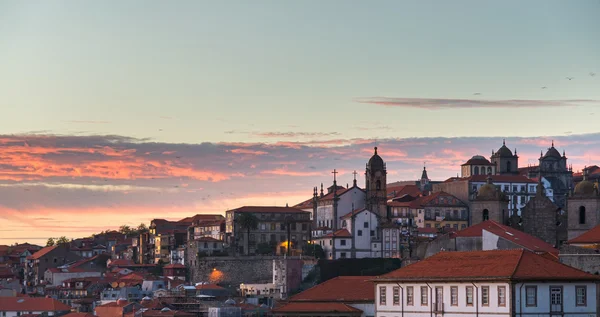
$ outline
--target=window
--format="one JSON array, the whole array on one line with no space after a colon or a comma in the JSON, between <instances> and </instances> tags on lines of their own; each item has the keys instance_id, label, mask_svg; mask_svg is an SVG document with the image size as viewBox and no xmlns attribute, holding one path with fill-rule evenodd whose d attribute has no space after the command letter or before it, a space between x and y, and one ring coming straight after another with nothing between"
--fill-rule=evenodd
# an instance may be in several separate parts
<instances>
[{"instance_id":1,"label":"window","mask_svg":"<svg viewBox=\"0 0 600 317\"><path fill-rule=\"evenodd\" d=\"M370 230L370 235L371 237L375 236L375 231L374 230Z\"/></svg>"},{"instance_id":2,"label":"window","mask_svg":"<svg viewBox=\"0 0 600 317\"><path fill-rule=\"evenodd\" d=\"M462 224L461 227L461 229L466 229L466 224Z\"/></svg>"},{"instance_id":3,"label":"window","mask_svg":"<svg viewBox=\"0 0 600 317\"><path fill-rule=\"evenodd\" d=\"M471 286L467 286L466 289L466 305L469 306L473 306L473 287Z\"/></svg>"},{"instance_id":4,"label":"window","mask_svg":"<svg viewBox=\"0 0 600 317\"><path fill-rule=\"evenodd\" d=\"M308 224L304 223L302 225L302 230L304 231L308 230Z\"/></svg>"},{"instance_id":5,"label":"window","mask_svg":"<svg viewBox=\"0 0 600 317\"><path fill-rule=\"evenodd\" d=\"M260 226L260 230L264 231L265 229L266 231L266 224L265 223L261 223Z\"/></svg>"},{"instance_id":6,"label":"window","mask_svg":"<svg viewBox=\"0 0 600 317\"><path fill-rule=\"evenodd\" d=\"M357 233L358 236L362 236L362 230L358 230Z\"/></svg>"},{"instance_id":7,"label":"window","mask_svg":"<svg viewBox=\"0 0 600 317\"><path fill-rule=\"evenodd\" d=\"M379 304L382 305L386 305L386 287L384 286L380 286L379 291Z\"/></svg>"},{"instance_id":8,"label":"window","mask_svg":"<svg viewBox=\"0 0 600 317\"><path fill-rule=\"evenodd\" d=\"M341 258L346 258L346 252L341 252L340 255Z\"/></svg>"},{"instance_id":9,"label":"window","mask_svg":"<svg viewBox=\"0 0 600 317\"><path fill-rule=\"evenodd\" d=\"M512 162L508 161L506 163L506 171L508 172L512 171L511 167L511 163Z\"/></svg>"},{"instance_id":10,"label":"window","mask_svg":"<svg viewBox=\"0 0 600 317\"><path fill-rule=\"evenodd\" d=\"M426 228L431 228L431 224L429 223L427 223L426 226Z\"/></svg>"},{"instance_id":11,"label":"window","mask_svg":"<svg viewBox=\"0 0 600 317\"><path fill-rule=\"evenodd\" d=\"M407 305L412 306L414 303L414 299L413 301L414 295L414 290L412 286L408 286L410 287L407 287Z\"/></svg>"},{"instance_id":12,"label":"window","mask_svg":"<svg viewBox=\"0 0 600 317\"><path fill-rule=\"evenodd\" d=\"M526 286L526 306L529 307L536 307L537 305L537 287L535 286Z\"/></svg>"},{"instance_id":13,"label":"window","mask_svg":"<svg viewBox=\"0 0 600 317\"><path fill-rule=\"evenodd\" d=\"M341 239L340 242L342 246L345 246L346 244L346 240L345 239Z\"/></svg>"},{"instance_id":14,"label":"window","mask_svg":"<svg viewBox=\"0 0 600 317\"><path fill-rule=\"evenodd\" d=\"M423 286L420 290L421 290L421 305L424 306L428 305L428 300L427 287Z\"/></svg>"},{"instance_id":15,"label":"window","mask_svg":"<svg viewBox=\"0 0 600 317\"><path fill-rule=\"evenodd\" d=\"M498 293L498 306L501 307L505 307L506 305L506 290L505 286L498 286L497 295Z\"/></svg>"},{"instance_id":16,"label":"window","mask_svg":"<svg viewBox=\"0 0 600 317\"><path fill-rule=\"evenodd\" d=\"M481 289L482 306L489 306L489 286L482 286Z\"/></svg>"},{"instance_id":17,"label":"window","mask_svg":"<svg viewBox=\"0 0 600 317\"><path fill-rule=\"evenodd\" d=\"M381 190L381 182L382 181L378 180L376 182L376 190Z\"/></svg>"},{"instance_id":18,"label":"window","mask_svg":"<svg viewBox=\"0 0 600 317\"><path fill-rule=\"evenodd\" d=\"M296 225L296 223L291 223L291 230L293 231L297 230Z\"/></svg>"},{"instance_id":19,"label":"window","mask_svg":"<svg viewBox=\"0 0 600 317\"><path fill-rule=\"evenodd\" d=\"M330 243L328 244L332 245L333 243L332 244L333 239L330 239L329 241Z\"/></svg>"},{"instance_id":20,"label":"window","mask_svg":"<svg viewBox=\"0 0 600 317\"><path fill-rule=\"evenodd\" d=\"M479 167L477 166L474 167L474 172L473 173L474 175L478 175L479 173Z\"/></svg>"},{"instance_id":21,"label":"window","mask_svg":"<svg viewBox=\"0 0 600 317\"><path fill-rule=\"evenodd\" d=\"M483 221L489 220L489 211L486 209L484 209L483 212Z\"/></svg>"},{"instance_id":22,"label":"window","mask_svg":"<svg viewBox=\"0 0 600 317\"><path fill-rule=\"evenodd\" d=\"M280 230L283 230L281 231L285 230L285 224L284 223L280 223Z\"/></svg>"},{"instance_id":23,"label":"window","mask_svg":"<svg viewBox=\"0 0 600 317\"><path fill-rule=\"evenodd\" d=\"M364 228L369 228L369 223L368 222L364 222Z\"/></svg>"},{"instance_id":24,"label":"window","mask_svg":"<svg viewBox=\"0 0 600 317\"><path fill-rule=\"evenodd\" d=\"M454 286L452 287L451 288L451 305L454 306L458 306L458 287Z\"/></svg>"},{"instance_id":25,"label":"window","mask_svg":"<svg viewBox=\"0 0 600 317\"><path fill-rule=\"evenodd\" d=\"M400 288L397 286L393 288L393 305L400 305Z\"/></svg>"},{"instance_id":26,"label":"window","mask_svg":"<svg viewBox=\"0 0 600 317\"><path fill-rule=\"evenodd\" d=\"M579 209L579 224L585 224L586 220L586 210L585 206L580 206Z\"/></svg>"},{"instance_id":27,"label":"window","mask_svg":"<svg viewBox=\"0 0 600 317\"><path fill-rule=\"evenodd\" d=\"M576 306L585 306L587 305L586 290L586 286L576 286Z\"/></svg>"}]
</instances>

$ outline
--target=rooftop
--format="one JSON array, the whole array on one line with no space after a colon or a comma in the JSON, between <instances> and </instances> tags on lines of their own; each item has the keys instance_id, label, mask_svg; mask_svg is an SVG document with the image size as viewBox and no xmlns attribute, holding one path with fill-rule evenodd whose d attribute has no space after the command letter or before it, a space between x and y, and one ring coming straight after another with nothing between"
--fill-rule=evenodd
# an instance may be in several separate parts
<instances>
[{"instance_id":1,"label":"rooftop","mask_svg":"<svg viewBox=\"0 0 600 317\"><path fill-rule=\"evenodd\" d=\"M314 313L355 313L359 316L363 311L346 304L337 302L319 302L315 303L297 302L289 302L277 308L273 309L273 313L291 313L295 312Z\"/></svg>"},{"instance_id":2,"label":"rooftop","mask_svg":"<svg viewBox=\"0 0 600 317\"><path fill-rule=\"evenodd\" d=\"M581 235L568 241L569 244L600 244L600 225L598 225L587 231Z\"/></svg>"},{"instance_id":3,"label":"rooftop","mask_svg":"<svg viewBox=\"0 0 600 317\"><path fill-rule=\"evenodd\" d=\"M71 307L64 304L57 300L51 298L39 297L0 297L0 309L3 311L22 311L51 312L55 312L70 311Z\"/></svg>"},{"instance_id":4,"label":"rooftop","mask_svg":"<svg viewBox=\"0 0 600 317\"><path fill-rule=\"evenodd\" d=\"M289 298L289 302L373 302L375 297L372 279L374 277L362 276L340 276L324 282L306 290Z\"/></svg>"},{"instance_id":5,"label":"rooftop","mask_svg":"<svg viewBox=\"0 0 600 317\"><path fill-rule=\"evenodd\" d=\"M587 273L548 258L529 251L520 249L516 250L471 251L465 252L441 252L426 259L381 276L374 280L397 280L408 281L415 280L438 281L450 281L467 280L471 281L498 280L525 281L561 281L565 280L572 281L598 281L600 277Z\"/></svg>"},{"instance_id":6,"label":"rooftop","mask_svg":"<svg viewBox=\"0 0 600 317\"><path fill-rule=\"evenodd\" d=\"M239 208L230 210L228 211L242 213L246 212L251 213L308 213L300 209L295 208L291 207L267 206L244 206Z\"/></svg>"},{"instance_id":7,"label":"rooftop","mask_svg":"<svg viewBox=\"0 0 600 317\"><path fill-rule=\"evenodd\" d=\"M59 247L55 245L56 246L53 246L45 247L34 253L29 258L35 260L40 258L57 248Z\"/></svg>"}]
</instances>

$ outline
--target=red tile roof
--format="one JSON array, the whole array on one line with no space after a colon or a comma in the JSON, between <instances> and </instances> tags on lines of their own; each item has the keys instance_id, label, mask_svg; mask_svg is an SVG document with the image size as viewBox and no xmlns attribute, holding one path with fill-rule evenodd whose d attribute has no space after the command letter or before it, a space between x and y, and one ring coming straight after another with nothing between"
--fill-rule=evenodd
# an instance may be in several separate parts
<instances>
[{"instance_id":1,"label":"red tile roof","mask_svg":"<svg viewBox=\"0 0 600 317\"><path fill-rule=\"evenodd\" d=\"M217 214L196 214L195 216L189 217L184 218L176 222L181 223L193 223L198 222L213 221L224 220L224 219L223 215Z\"/></svg>"},{"instance_id":2,"label":"red tile roof","mask_svg":"<svg viewBox=\"0 0 600 317\"><path fill-rule=\"evenodd\" d=\"M163 267L166 268L177 268L182 269L180 268L185 268L187 267L181 264L178 263L174 264L169 264Z\"/></svg>"},{"instance_id":3,"label":"red tile roof","mask_svg":"<svg viewBox=\"0 0 600 317\"><path fill-rule=\"evenodd\" d=\"M406 281L415 280L438 281L450 281L501 280L524 281L536 281L540 280L555 281L598 281L600 277L576 269L526 250L495 250L491 251L442 252L418 262L376 278L375 281L382 280L399 280Z\"/></svg>"},{"instance_id":4,"label":"red tile roof","mask_svg":"<svg viewBox=\"0 0 600 317\"><path fill-rule=\"evenodd\" d=\"M340 276L324 282L306 290L289 298L289 302L374 302L374 286L372 280L373 277L363 276Z\"/></svg>"},{"instance_id":5,"label":"red tile roof","mask_svg":"<svg viewBox=\"0 0 600 317\"><path fill-rule=\"evenodd\" d=\"M83 313L74 312L61 316L64 317L95 317L95 315L91 313Z\"/></svg>"},{"instance_id":6,"label":"red tile roof","mask_svg":"<svg viewBox=\"0 0 600 317\"><path fill-rule=\"evenodd\" d=\"M244 212L253 213L308 213L300 209L295 208L291 207L267 206L244 206L239 208L230 210L229 211L233 212L246 213Z\"/></svg>"},{"instance_id":7,"label":"red tile roof","mask_svg":"<svg viewBox=\"0 0 600 317\"><path fill-rule=\"evenodd\" d=\"M311 198L309 199L304 201L298 204L293 206L293 208L304 209L314 208L313 207L313 198Z\"/></svg>"},{"instance_id":8,"label":"red tile roof","mask_svg":"<svg viewBox=\"0 0 600 317\"><path fill-rule=\"evenodd\" d=\"M362 310L353 307L343 303L329 302L310 302L312 303L304 302L289 302L277 308L273 309L273 313L277 314L282 313L346 313L355 313L358 315L362 314ZM373 292L373 288L369 290Z\"/></svg>"},{"instance_id":9,"label":"red tile roof","mask_svg":"<svg viewBox=\"0 0 600 317\"><path fill-rule=\"evenodd\" d=\"M402 195L409 195L413 197L416 197L422 195L422 193L418 186L414 185L403 185L399 186L395 186L386 188L388 199L404 196Z\"/></svg>"},{"instance_id":10,"label":"red tile roof","mask_svg":"<svg viewBox=\"0 0 600 317\"><path fill-rule=\"evenodd\" d=\"M548 252L554 254L558 254L558 250L551 245L536 237L510 227L502 225L492 220L488 220L455 233L454 234L455 237L481 237L483 233L483 229L513 243L534 252Z\"/></svg>"},{"instance_id":11,"label":"red tile roof","mask_svg":"<svg viewBox=\"0 0 600 317\"><path fill-rule=\"evenodd\" d=\"M350 232L346 229L341 229L337 231L323 236L323 238L340 238L351 237L351 236Z\"/></svg>"},{"instance_id":12,"label":"red tile roof","mask_svg":"<svg viewBox=\"0 0 600 317\"><path fill-rule=\"evenodd\" d=\"M64 304L57 300L51 298L39 297L0 297L0 311L22 311L57 312L70 311L71 307Z\"/></svg>"},{"instance_id":13,"label":"red tile roof","mask_svg":"<svg viewBox=\"0 0 600 317\"><path fill-rule=\"evenodd\" d=\"M587 231L581 235L568 241L569 244L600 244L600 225L598 225Z\"/></svg>"},{"instance_id":14,"label":"red tile roof","mask_svg":"<svg viewBox=\"0 0 600 317\"><path fill-rule=\"evenodd\" d=\"M45 247L34 253L29 258L35 260L40 258L57 248L59 247L57 246L48 246L50 247Z\"/></svg>"}]
</instances>

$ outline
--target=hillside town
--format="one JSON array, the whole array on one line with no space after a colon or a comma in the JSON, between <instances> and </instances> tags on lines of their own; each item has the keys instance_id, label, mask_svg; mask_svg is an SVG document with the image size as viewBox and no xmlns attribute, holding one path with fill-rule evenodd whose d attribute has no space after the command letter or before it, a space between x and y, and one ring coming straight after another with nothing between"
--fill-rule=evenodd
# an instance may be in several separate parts
<instances>
[{"instance_id":1,"label":"hillside town","mask_svg":"<svg viewBox=\"0 0 600 317\"><path fill-rule=\"evenodd\" d=\"M429 179L427 167L411 181L390 180L384 155L388 149L374 147L372 157L365 157L365 169L353 171L353 184L338 184L337 170L322 176L323 182L307 189L306 200L291 206L241 206L215 214L197 213L182 219L156 219L136 227L126 226L75 239L49 239L45 246L26 243L0 246L0 312L2 317L54 317L263 316L358 316L365 317L432 316L598 316L600 275L600 166L588 166L578 172L569 164L565 149L556 149L553 143L541 151L537 165L521 165L516 149L511 150L503 140L489 158L478 153L456 168L457 176L442 180ZM364 188L358 186L358 175L364 176Z\"/></svg>"}]
</instances>

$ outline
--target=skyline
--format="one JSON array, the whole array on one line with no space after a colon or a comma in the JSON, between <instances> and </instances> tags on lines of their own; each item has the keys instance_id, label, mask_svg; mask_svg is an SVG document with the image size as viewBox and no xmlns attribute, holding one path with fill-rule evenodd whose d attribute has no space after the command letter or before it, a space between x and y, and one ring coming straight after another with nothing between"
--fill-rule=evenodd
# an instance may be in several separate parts
<instances>
[{"instance_id":1,"label":"skyline","mask_svg":"<svg viewBox=\"0 0 600 317\"><path fill-rule=\"evenodd\" d=\"M331 182L331 170L338 169L341 184L352 183L352 170L362 173L375 145L388 165L389 182L419 178L425 161L431 179L442 180L460 173L459 165L475 154L489 156L505 138L509 149L518 148L521 167L534 162L553 140L561 153L563 149L575 169L600 163L598 119L600 99L599 1L506 1L499 3L464 0L454 3L382 1L375 4L349 1L256 2L236 1L229 2L179 1L175 4L156 1L103 2L42 2L2 1L0 7L0 94L4 112L0 119L0 221L0 245L28 238L72 237L129 224L135 225L153 218L182 218L198 212L219 212L244 205L293 205L309 198L315 185Z\"/></svg>"}]
</instances>

